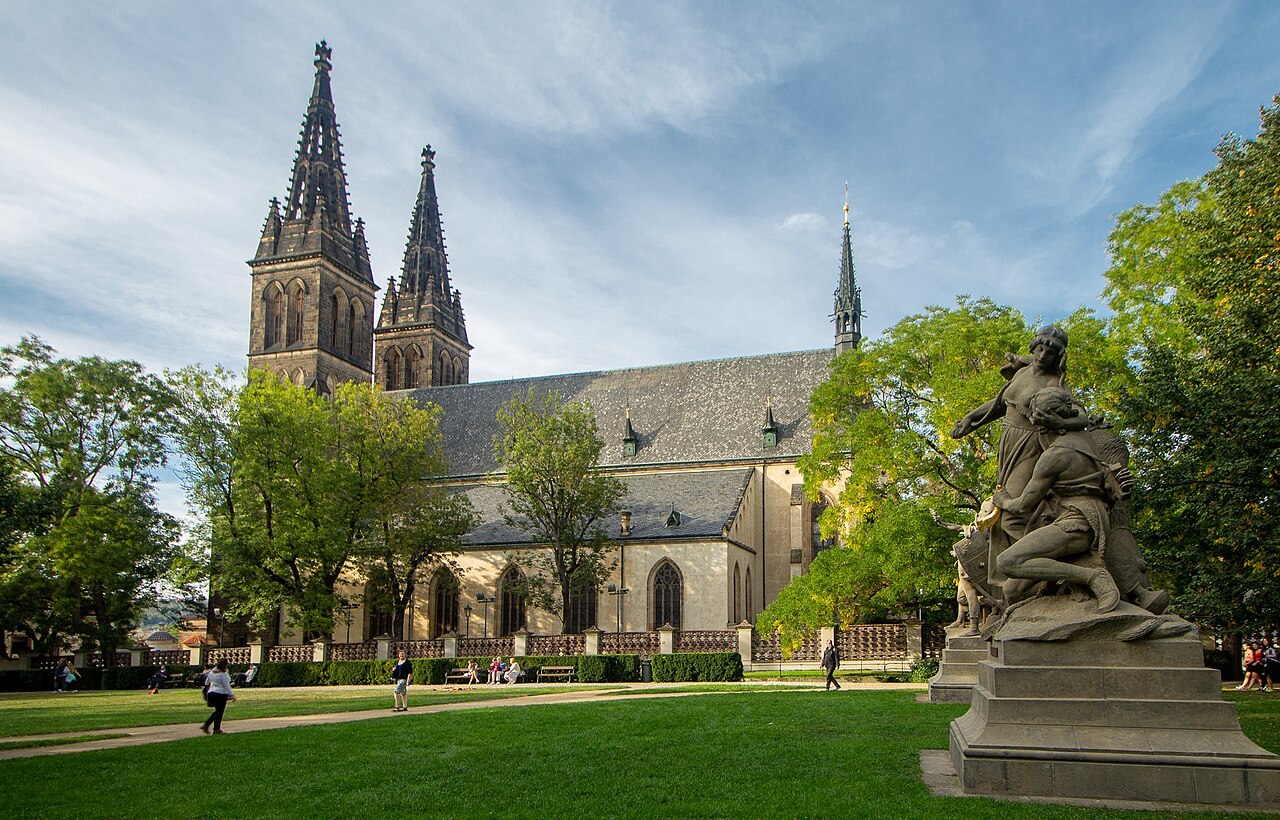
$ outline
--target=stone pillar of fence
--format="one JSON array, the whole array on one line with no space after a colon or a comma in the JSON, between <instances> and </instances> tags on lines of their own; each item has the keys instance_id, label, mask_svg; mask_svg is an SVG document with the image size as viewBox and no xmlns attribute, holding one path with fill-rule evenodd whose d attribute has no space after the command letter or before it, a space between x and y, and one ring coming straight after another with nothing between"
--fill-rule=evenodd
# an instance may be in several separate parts
<instances>
[{"instance_id":1,"label":"stone pillar of fence","mask_svg":"<svg viewBox=\"0 0 1280 820\"><path fill-rule=\"evenodd\" d=\"M77 669L84 670L91 668L91 657L93 653L83 649L73 651L73 662Z\"/></svg>"},{"instance_id":2,"label":"stone pillar of fence","mask_svg":"<svg viewBox=\"0 0 1280 820\"><path fill-rule=\"evenodd\" d=\"M599 627L588 627L584 632L584 655L596 655L600 654L600 637L603 632Z\"/></svg>"},{"instance_id":3,"label":"stone pillar of fence","mask_svg":"<svg viewBox=\"0 0 1280 820\"><path fill-rule=\"evenodd\" d=\"M389 660L391 657L391 646L392 640L390 636L383 635L375 638L376 644L376 660Z\"/></svg>"},{"instance_id":4,"label":"stone pillar of fence","mask_svg":"<svg viewBox=\"0 0 1280 820\"><path fill-rule=\"evenodd\" d=\"M912 619L903 623L905 634L907 651L907 658L910 660L915 660L923 657L923 622Z\"/></svg>"},{"instance_id":5,"label":"stone pillar of fence","mask_svg":"<svg viewBox=\"0 0 1280 820\"><path fill-rule=\"evenodd\" d=\"M513 645L512 654L517 657L523 657L528 655L528 644L530 633L527 629L522 628L513 633Z\"/></svg>"},{"instance_id":6,"label":"stone pillar of fence","mask_svg":"<svg viewBox=\"0 0 1280 820\"><path fill-rule=\"evenodd\" d=\"M312 642L313 650L313 654L312 658L313 662L324 662L329 660L331 656L331 642L329 638L325 637L320 637Z\"/></svg>"},{"instance_id":7,"label":"stone pillar of fence","mask_svg":"<svg viewBox=\"0 0 1280 820\"><path fill-rule=\"evenodd\" d=\"M203 644L197 644L187 648L189 665L203 668L207 658L207 647Z\"/></svg>"},{"instance_id":8,"label":"stone pillar of fence","mask_svg":"<svg viewBox=\"0 0 1280 820\"><path fill-rule=\"evenodd\" d=\"M753 661L753 649L754 645L753 636L754 626L748 621L745 620L736 626L738 652L743 662L749 664Z\"/></svg>"},{"instance_id":9,"label":"stone pillar of fence","mask_svg":"<svg viewBox=\"0 0 1280 820\"><path fill-rule=\"evenodd\" d=\"M824 651L828 641L832 642L834 647L836 638L835 629L833 626L819 628L818 642L819 652Z\"/></svg>"},{"instance_id":10,"label":"stone pillar of fence","mask_svg":"<svg viewBox=\"0 0 1280 820\"><path fill-rule=\"evenodd\" d=\"M675 645L675 635L677 631L671 624L665 624L657 629L659 640L659 654L673 654Z\"/></svg>"},{"instance_id":11,"label":"stone pillar of fence","mask_svg":"<svg viewBox=\"0 0 1280 820\"><path fill-rule=\"evenodd\" d=\"M250 664L259 665L265 662L266 657L269 646L263 639L255 639L249 642L250 656Z\"/></svg>"},{"instance_id":12,"label":"stone pillar of fence","mask_svg":"<svg viewBox=\"0 0 1280 820\"><path fill-rule=\"evenodd\" d=\"M151 650L150 646L143 645L129 648L131 666L137 667L141 666L148 665L149 661L149 654Z\"/></svg>"},{"instance_id":13,"label":"stone pillar of fence","mask_svg":"<svg viewBox=\"0 0 1280 820\"><path fill-rule=\"evenodd\" d=\"M443 636L443 657L450 658L456 658L458 655L458 637L456 632L450 632Z\"/></svg>"}]
</instances>

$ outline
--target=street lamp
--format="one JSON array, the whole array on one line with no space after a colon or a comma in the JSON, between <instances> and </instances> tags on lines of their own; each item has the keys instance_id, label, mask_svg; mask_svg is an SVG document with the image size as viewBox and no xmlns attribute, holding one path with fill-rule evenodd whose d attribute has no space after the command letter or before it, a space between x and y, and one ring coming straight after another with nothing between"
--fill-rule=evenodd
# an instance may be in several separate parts
<instances>
[{"instance_id":1,"label":"street lamp","mask_svg":"<svg viewBox=\"0 0 1280 820\"><path fill-rule=\"evenodd\" d=\"M625 587L619 588L615 583L607 583L606 590L608 594L615 597L617 617L615 631L620 632L622 596L629 593L630 589Z\"/></svg>"},{"instance_id":2,"label":"street lamp","mask_svg":"<svg viewBox=\"0 0 1280 820\"><path fill-rule=\"evenodd\" d=\"M469 604L464 606L464 612L466 620L466 625L464 637L469 638L469 631L470 619L472 611L472 608Z\"/></svg>"},{"instance_id":3,"label":"street lamp","mask_svg":"<svg viewBox=\"0 0 1280 820\"><path fill-rule=\"evenodd\" d=\"M225 618L221 609L217 607L212 609L212 613L219 622L219 635L218 646L222 648L224 641Z\"/></svg>"},{"instance_id":4,"label":"street lamp","mask_svg":"<svg viewBox=\"0 0 1280 820\"><path fill-rule=\"evenodd\" d=\"M487 615L488 605L496 601L496 596L491 596L487 597L482 593L477 593L477 602L484 604L484 638L487 639Z\"/></svg>"},{"instance_id":5,"label":"street lamp","mask_svg":"<svg viewBox=\"0 0 1280 820\"><path fill-rule=\"evenodd\" d=\"M346 642L350 644L350 634L353 617L352 610L356 607L349 599L343 598L340 601L340 607L344 612L344 619L346 626Z\"/></svg>"}]
</instances>

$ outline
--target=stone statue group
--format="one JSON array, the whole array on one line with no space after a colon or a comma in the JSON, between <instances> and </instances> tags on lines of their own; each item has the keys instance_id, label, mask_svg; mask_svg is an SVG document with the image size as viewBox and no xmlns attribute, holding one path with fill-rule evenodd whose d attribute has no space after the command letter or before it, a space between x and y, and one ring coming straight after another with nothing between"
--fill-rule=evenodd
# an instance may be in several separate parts
<instances>
[{"instance_id":1,"label":"stone statue group","mask_svg":"<svg viewBox=\"0 0 1280 820\"><path fill-rule=\"evenodd\" d=\"M1131 531L1129 453L1124 443L1100 417L1091 417L1065 384L1067 333L1053 324L1038 331L1026 355L1009 355L1000 373L1008 380L995 397L958 420L950 434L958 439L996 420L1002 421L997 454L997 488L969 525L943 524L963 534L953 548L959 577L959 613L952 627L967 627L967 634L977 634L991 614L1038 595L1069 594L1077 601L1091 594L1100 614L1113 611L1123 599L1154 615L1163 614L1169 603L1168 593L1151 587L1145 561Z\"/></svg>"}]
</instances>

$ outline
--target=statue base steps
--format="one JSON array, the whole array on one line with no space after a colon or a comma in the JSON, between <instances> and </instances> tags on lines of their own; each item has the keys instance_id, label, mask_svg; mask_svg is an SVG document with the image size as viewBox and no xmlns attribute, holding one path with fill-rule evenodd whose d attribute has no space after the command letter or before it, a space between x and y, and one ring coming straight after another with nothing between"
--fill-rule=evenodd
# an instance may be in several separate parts
<instances>
[{"instance_id":1,"label":"statue base steps","mask_svg":"<svg viewBox=\"0 0 1280 820\"><path fill-rule=\"evenodd\" d=\"M1191 638L1155 639L1129 642L1075 640L1059 641L1001 640L997 637L987 658L977 664L978 674L969 712L951 724L950 756L962 789L969 794L1219 804L1280 803L1280 758L1254 744L1241 732L1234 705L1222 700L1219 671L1204 667L1201 643Z\"/></svg>"},{"instance_id":2,"label":"statue base steps","mask_svg":"<svg viewBox=\"0 0 1280 820\"><path fill-rule=\"evenodd\" d=\"M948 635L940 660L938 673L929 682L929 702L934 703L969 703L978 680L978 664L989 657L989 643L979 635Z\"/></svg>"}]
</instances>

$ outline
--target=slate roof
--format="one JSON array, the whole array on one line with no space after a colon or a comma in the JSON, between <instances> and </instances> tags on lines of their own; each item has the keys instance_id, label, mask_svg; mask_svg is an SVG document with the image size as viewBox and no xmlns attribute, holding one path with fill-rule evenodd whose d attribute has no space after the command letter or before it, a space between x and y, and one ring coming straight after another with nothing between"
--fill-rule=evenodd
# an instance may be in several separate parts
<instances>
[{"instance_id":1,"label":"slate roof","mask_svg":"<svg viewBox=\"0 0 1280 820\"><path fill-rule=\"evenodd\" d=\"M704 537L718 537L735 514L754 469L741 467L731 469L652 473L620 476L629 488L622 507L632 512L632 531L626 542L648 539L686 539ZM514 545L531 543L528 537L522 530L510 527L503 521L500 508L505 504L505 493L502 486L489 484L462 487L484 523L465 537L464 541L471 546ZM680 526L666 527L673 505L681 520ZM619 519L607 523L607 530L616 536L620 523Z\"/></svg>"},{"instance_id":2,"label":"slate roof","mask_svg":"<svg viewBox=\"0 0 1280 820\"><path fill-rule=\"evenodd\" d=\"M554 391L565 401L589 401L597 413L598 428L607 445L601 455L601 466L693 463L796 456L808 451L812 434L807 404L814 389L826 379L833 349L824 349L593 372L407 390L416 400L433 402L443 408L442 431L446 453L453 476L478 475L496 471L492 444L497 431L496 412L503 403L533 387L537 392ZM767 397L772 397L772 411L779 427L778 446L764 451L761 434ZM640 444L635 458L623 456L622 440L627 407Z\"/></svg>"}]
</instances>

